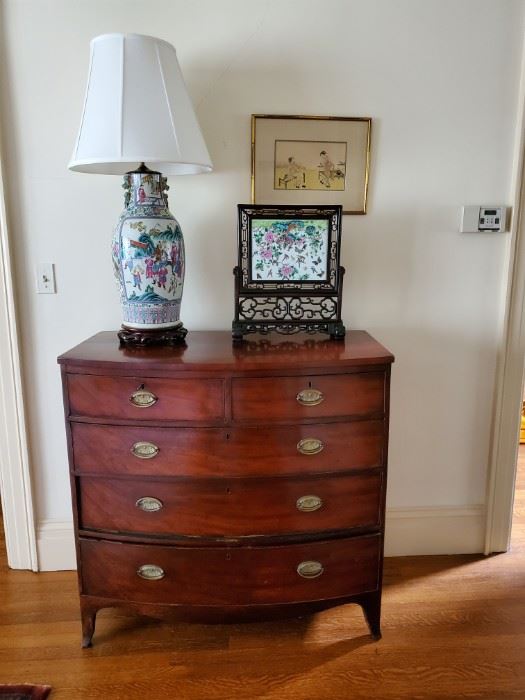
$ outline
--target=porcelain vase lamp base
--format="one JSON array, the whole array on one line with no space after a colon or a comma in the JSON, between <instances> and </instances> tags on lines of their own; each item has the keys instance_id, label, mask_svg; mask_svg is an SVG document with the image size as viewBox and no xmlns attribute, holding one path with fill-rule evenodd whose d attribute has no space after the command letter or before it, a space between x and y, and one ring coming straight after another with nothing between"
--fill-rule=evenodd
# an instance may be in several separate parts
<instances>
[{"instance_id":1,"label":"porcelain vase lamp base","mask_svg":"<svg viewBox=\"0 0 525 700\"><path fill-rule=\"evenodd\" d=\"M120 293L123 321L122 327L118 334L121 345L132 346L175 345L184 344L187 332L179 318L183 288L185 264L184 240L180 226L169 210L166 192L168 188L166 180L160 172L151 171L142 163L137 170L127 173L124 179L125 206L114 233L112 251L115 276Z\"/></svg>"}]
</instances>

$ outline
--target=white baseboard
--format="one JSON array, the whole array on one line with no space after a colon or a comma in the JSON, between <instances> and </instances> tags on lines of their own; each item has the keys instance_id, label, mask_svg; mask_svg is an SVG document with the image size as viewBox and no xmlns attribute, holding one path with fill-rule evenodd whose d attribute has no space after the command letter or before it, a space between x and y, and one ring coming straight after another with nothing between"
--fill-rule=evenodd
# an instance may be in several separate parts
<instances>
[{"instance_id":1,"label":"white baseboard","mask_svg":"<svg viewBox=\"0 0 525 700\"><path fill-rule=\"evenodd\" d=\"M73 525L72 521L42 520L37 527L37 547L39 571L47 571L72 570L76 569L76 558Z\"/></svg>"},{"instance_id":2,"label":"white baseboard","mask_svg":"<svg viewBox=\"0 0 525 700\"><path fill-rule=\"evenodd\" d=\"M477 553L484 552L485 510L483 506L463 506L461 507L419 507L399 509L395 508L387 510L385 556ZM37 529L37 541L39 565L39 571L76 570L76 560L72 522L48 520L40 523Z\"/></svg>"},{"instance_id":3,"label":"white baseboard","mask_svg":"<svg viewBox=\"0 0 525 700\"><path fill-rule=\"evenodd\" d=\"M416 507L400 509L396 508L387 509L386 521L385 556L430 555L480 553L484 551L485 524L485 507L481 505L442 507Z\"/></svg>"}]
</instances>

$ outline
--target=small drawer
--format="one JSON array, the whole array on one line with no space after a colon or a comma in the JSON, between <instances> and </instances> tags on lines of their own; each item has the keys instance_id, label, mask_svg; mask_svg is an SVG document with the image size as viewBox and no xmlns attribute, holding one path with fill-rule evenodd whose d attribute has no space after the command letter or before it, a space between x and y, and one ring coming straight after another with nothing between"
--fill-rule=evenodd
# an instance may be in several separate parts
<instances>
[{"instance_id":1,"label":"small drawer","mask_svg":"<svg viewBox=\"0 0 525 700\"><path fill-rule=\"evenodd\" d=\"M191 548L109 542L85 538L80 540L82 563L82 594L137 602L163 604L220 605L275 604L330 599L376 590L379 584L379 568L382 536L376 534L360 537L283 546Z\"/></svg>"},{"instance_id":2,"label":"small drawer","mask_svg":"<svg viewBox=\"0 0 525 700\"><path fill-rule=\"evenodd\" d=\"M71 423L75 469L77 473L167 476L239 476L274 476L345 471L383 466L385 437L383 420L299 425L222 428L169 428L144 426L138 427Z\"/></svg>"},{"instance_id":3,"label":"small drawer","mask_svg":"<svg viewBox=\"0 0 525 700\"><path fill-rule=\"evenodd\" d=\"M98 477L81 477L79 481L80 528L144 534L232 537L286 534L341 530L357 527L379 527L383 474L375 472L369 474L332 476L321 478L215 479L165 481L130 479L106 479Z\"/></svg>"},{"instance_id":4,"label":"small drawer","mask_svg":"<svg viewBox=\"0 0 525 700\"><path fill-rule=\"evenodd\" d=\"M385 372L362 372L364 373L294 377L252 378L233 378L232 383L232 408L234 421L266 421L289 420L382 414L385 409Z\"/></svg>"},{"instance_id":5,"label":"small drawer","mask_svg":"<svg viewBox=\"0 0 525 700\"><path fill-rule=\"evenodd\" d=\"M223 381L218 379L173 379L118 377L98 375L68 374L67 379L69 398L70 414L76 416L95 417L106 419L165 420L180 421L221 421L224 414L224 394Z\"/></svg>"}]
</instances>

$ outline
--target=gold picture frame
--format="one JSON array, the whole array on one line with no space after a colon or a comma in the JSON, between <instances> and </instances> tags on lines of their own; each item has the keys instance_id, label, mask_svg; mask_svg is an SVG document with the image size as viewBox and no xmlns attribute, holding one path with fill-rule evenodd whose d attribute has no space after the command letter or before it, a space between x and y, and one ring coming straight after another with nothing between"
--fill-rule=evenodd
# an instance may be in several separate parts
<instances>
[{"instance_id":1,"label":"gold picture frame","mask_svg":"<svg viewBox=\"0 0 525 700\"><path fill-rule=\"evenodd\" d=\"M251 198L253 204L275 205L342 205L344 214L366 214L370 163L371 131L372 119L364 117L349 117L253 114L251 118Z\"/></svg>"}]
</instances>

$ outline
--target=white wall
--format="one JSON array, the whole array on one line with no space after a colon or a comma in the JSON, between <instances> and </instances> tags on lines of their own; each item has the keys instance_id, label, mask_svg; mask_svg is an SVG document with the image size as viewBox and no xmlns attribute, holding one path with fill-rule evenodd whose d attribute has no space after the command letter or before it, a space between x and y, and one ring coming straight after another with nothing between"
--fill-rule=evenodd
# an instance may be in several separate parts
<instances>
[{"instance_id":1,"label":"white wall","mask_svg":"<svg viewBox=\"0 0 525 700\"><path fill-rule=\"evenodd\" d=\"M347 326L368 329L394 352L388 507L404 515L415 506L430 514L473 507L480 524L484 497L495 368L508 242L507 235L461 235L457 232L461 203L508 203L515 132L524 7L519 0L194 0L158 0L154 3L132 0L4 0L2 23L4 38L2 109L5 121L11 233L13 237L37 511L40 522L69 520L70 503L57 354L99 330L116 328L121 322L109 256L110 233L122 205L119 177L72 174L66 170L79 122L89 56L89 40L97 34L114 31L148 33L169 40L175 47L216 168L212 175L171 179L170 203L186 234L188 264L182 317L189 329L228 328L232 319L233 267L236 249L235 204L250 200L250 113L322 114L373 117L372 162L368 216L345 217L341 260L347 269L343 313ZM56 263L58 295L36 296L33 267L38 260Z\"/></svg>"}]
</instances>

